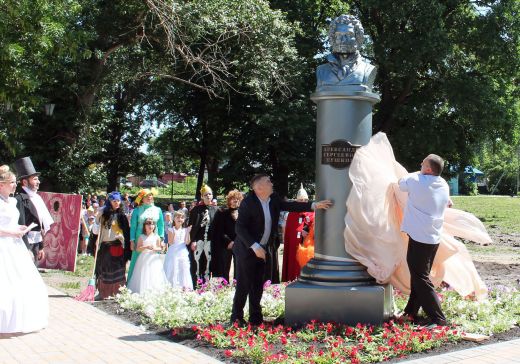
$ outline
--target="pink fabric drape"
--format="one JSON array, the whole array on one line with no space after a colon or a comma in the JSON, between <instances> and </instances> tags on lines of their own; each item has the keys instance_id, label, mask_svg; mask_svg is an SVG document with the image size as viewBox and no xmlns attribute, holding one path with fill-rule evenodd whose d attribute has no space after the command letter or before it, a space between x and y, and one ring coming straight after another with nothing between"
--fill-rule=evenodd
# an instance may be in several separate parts
<instances>
[{"instance_id":1,"label":"pink fabric drape","mask_svg":"<svg viewBox=\"0 0 520 364\"><path fill-rule=\"evenodd\" d=\"M390 283L398 289L406 293L410 292L410 275L406 260L408 236L399 231L408 195L398 189L397 181L408 172L395 160L392 148L385 133L378 133L371 138L369 144L358 149L352 161L349 172L353 185L347 201L347 213L345 217L346 228L344 234L346 251L366 267L369 273L380 283ZM447 283L461 295L466 296L474 293L477 299L483 299L487 293L487 288L478 273L465 246L455 236L482 244L490 244L491 240L483 224L473 214L447 207L440 244L431 272L431 280L437 287L443 281Z\"/></svg>"}]
</instances>

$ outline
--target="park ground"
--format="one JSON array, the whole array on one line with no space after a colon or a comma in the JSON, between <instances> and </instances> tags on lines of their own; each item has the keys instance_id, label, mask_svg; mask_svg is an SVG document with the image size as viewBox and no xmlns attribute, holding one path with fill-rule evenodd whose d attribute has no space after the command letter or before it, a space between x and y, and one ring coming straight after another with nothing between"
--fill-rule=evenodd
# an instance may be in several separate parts
<instances>
[{"instance_id":1,"label":"park ground","mask_svg":"<svg viewBox=\"0 0 520 364\"><path fill-rule=\"evenodd\" d=\"M505 285L512 287L520 288L520 198L515 198L503 196L477 196L465 197L453 197L455 207L475 214L485 225L492 239L492 244L484 246L469 242L465 242L474 260L475 265L482 278L488 286ZM93 258L88 256L79 256L76 272L64 272L49 270L41 273L47 284L73 297L86 287L93 263ZM119 307L114 301L95 302L94 306L110 314L115 315L136 325L142 325L140 316L126 311L122 316ZM473 347L475 343L464 342L444 345L427 353L412 354L408 359L421 359L428 355L437 355L447 352ZM223 359L214 349L195 340L179 340L178 343L195 349L211 356L219 356ZM509 331L493 336L489 342L499 342L520 338L520 328L515 328ZM163 327L149 327L150 330L169 336ZM401 361L396 358L392 362Z\"/></svg>"}]
</instances>

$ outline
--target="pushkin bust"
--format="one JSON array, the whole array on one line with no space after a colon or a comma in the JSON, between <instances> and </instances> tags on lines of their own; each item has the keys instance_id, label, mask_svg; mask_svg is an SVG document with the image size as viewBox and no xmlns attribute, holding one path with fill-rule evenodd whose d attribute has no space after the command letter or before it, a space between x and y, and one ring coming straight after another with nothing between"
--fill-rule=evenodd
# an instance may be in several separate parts
<instances>
[{"instance_id":1,"label":"pushkin bust","mask_svg":"<svg viewBox=\"0 0 520 364\"><path fill-rule=\"evenodd\" d=\"M359 51L364 39L364 31L360 22L354 16L348 15L341 15L332 21L329 30L329 39L331 46L332 53L327 57L328 63L322 65L317 68L317 84L316 91L331 91L343 86L360 85L360 90L367 91L371 91L376 74L376 67L363 60Z\"/></svg>"}]
</instances>

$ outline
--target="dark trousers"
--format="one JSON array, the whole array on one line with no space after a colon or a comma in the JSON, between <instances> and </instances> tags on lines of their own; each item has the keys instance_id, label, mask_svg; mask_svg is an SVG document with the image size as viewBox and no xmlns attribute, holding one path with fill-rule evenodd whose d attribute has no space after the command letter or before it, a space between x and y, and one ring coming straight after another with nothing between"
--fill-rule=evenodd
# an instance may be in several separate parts
<instances>
[{"instance_id":1,"label":"dark trousers","mask_svg":"<svg viewBox=\"0 0 520 364\"><path fill-rule=\"evenodd\" d=\"M237 256L236 269L237 267L236 276L237 282L232 310L231 321L243 320L244 316L244 308L246 301L249 295L249 322L256 325L262 324L263 320L262 311L260 303L263 293L264 273L266 264L264 260L257 258L252 249L247 249L241 256Z\"/></svg>"},{"instance_id":2,"label":"dark trousers","mask_svg":"<svg viewBox=\"0 0 520 364\"><path fill-rule=\"evenodd\" d=\"M34 244L29 244L28 249L33 255L33 260L36 267L38 267L39 263L38 259L38 255L40 250L38 242Z\"/></svg>"},{"instance_id":3,"label":"dark trousers","mask_svg":"<svg viewBox=\"0 0 520 364\"><path fill-rule=\"evenodd\" d=\"M226 250L222 252L221 264L222 268L221 276L228 282L230 282L230 271L233 255L231 250L226 249ZM234 264L234 272L236 272L236 260L233 260Z\"/></svg>"},{"instance_id":4,"label":"dark trousers","mask_svg":"<svg viewBox=\"0 0 520 364\"><path fill-rule=\"evenodd\" d=\"M411 291L409 300L404 310L405 314L417 316L420 306L433 323L441 324L445 324L446 319L442 311L439 300L429 276L431 270L432 264L439 246L438 244L427 244L415 241L409 236L409 241L407 255L407 261L411 277Z\"/></svg>"}]
</instances>

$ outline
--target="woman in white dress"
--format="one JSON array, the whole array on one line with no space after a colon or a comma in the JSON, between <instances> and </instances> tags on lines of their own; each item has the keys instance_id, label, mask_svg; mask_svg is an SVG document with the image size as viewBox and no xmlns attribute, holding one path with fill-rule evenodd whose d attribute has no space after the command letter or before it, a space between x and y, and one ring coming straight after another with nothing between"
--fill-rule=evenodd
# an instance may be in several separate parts
<instances>
[{"instance_id":1,"label":"woman in white dress","mask_svg":"<svg viewBox=\"0 0 520 364\"><path fill-rule=\"evenodd\" d=\"M164 288L169 285L164 272L163 265L163 255L157 253L162 251L162 246L160 237L155 232L156 226L153 218L147 218L144 222L142 230L143 234L139 236L136 250L140 253L136 261L133 274L130 279L127 287L134 293L143 293L147 291L159 290Z\"/></svg>"},{"instance_id":2,"label":"woman in white dress","mask_svg":"<svg viewBox=\"0 0 520 364\"><path fill-rule=\"evenodd\" d=\"M9 195L15 192L16 184L16 176L10 171L8 166L4 165L0 167L0 334L19 333L25 333L39 330L47 326L49 313L47 289L33 262L29 253L21 238L28 227L18 225L19 214L16 204L16 200Z\"/></svg>"},{"instance_id":3,"label":"woman in white dress","mask_svg":"<svg viewBox=\"0 0 520 364\"><path fill-rule=\"evenodd\" d=\"M166 256L164 264L164 269L168 280L173 287L178 287L193 290L193 285L190 270L190 264L188 248L187 247L190 243L190 238L189 234L191 227L184 228L183 225L186 217L182 211L176 211L174 214L174 226L168 229L168 243L169 247Z\"/></svg>"}]
</instances>

